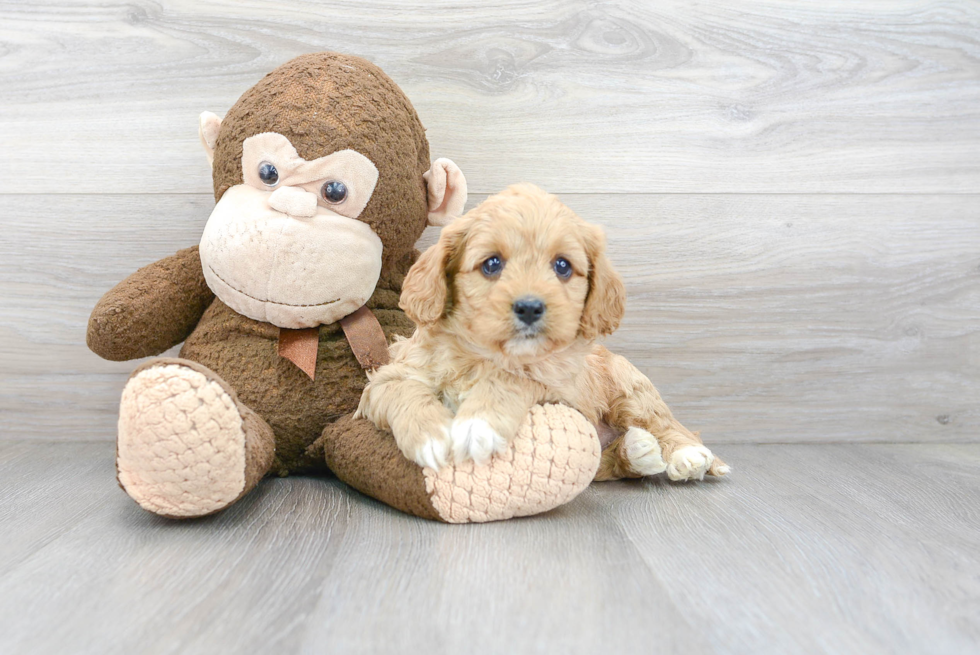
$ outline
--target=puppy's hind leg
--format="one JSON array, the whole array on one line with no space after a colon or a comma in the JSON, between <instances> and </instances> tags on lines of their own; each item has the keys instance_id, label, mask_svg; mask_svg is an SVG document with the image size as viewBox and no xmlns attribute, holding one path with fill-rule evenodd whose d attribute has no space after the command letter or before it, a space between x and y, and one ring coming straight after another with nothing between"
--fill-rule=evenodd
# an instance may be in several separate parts
<instances>
[{"instance_id":1,"label":"puppy's hind leg","mask_svg":"<svg viewBox=\"0 0 980 655\"><path fill-rule=\"evenodd\" d=\"M650 429L643 432L654 437L660 446L663 459L666 463L665 470L670 480L677 481L702 480L706 474L717 477L725 476L731 471L730 467L717 457L703 444L698 433L690 431L668 414L669 418L659 416L652 420L642 422L638 419L631 422L645 425Z\"/></svg>"},{"instance_id":2,"label":"puppy's hind leg","mask_svg":"<svg viewBox=\"0 0 980 655\"><path fill-rule=\"evenodd\" d=\"M663 447L668 464L667 469L668 478L675 481L700 480L706 475L719 477L727 475L730 471L730 467L703 445L698 433L690 431L673 418L670 425L664 430L658 433L657 437Z\"/></svg>"},{"instance_id":3,"label":"puppy's hind leg","mask_svg":"<svg viewBox=\"0 0 980 655\"><path fill-rule=\"evenodd\" d=\"M730 468L705 447L698 434L689 430L673 417L671 411L651 382L624 358L610 353L606 362L609 378L616 385L612 395L607 420L611 425L632 429L641 428L645 434L652 435L660 446L668 477L675 481L703 479L705 475L723 476L730 472ZM640 446L634 445L633 453L635 457L643 456ZM643 435L635 436L634 443L643 443ZM631 454L627 451L621 455L629 461Z\"/></svg>"},{"instance_id":4,"label":"puppy's hind leg","mask_svg":"<svg viewBox=\"0 0 980 655\"><path fill-rule=\"evenodd\" d=\"M658 474L666 470L668 465L663 459L661 447L656 437L644 429L635 426L629 428L626 433L618 437L603 450L599 468L594 479L600 481L627 478L635 478Z\"/></svg>"}]
</instances>

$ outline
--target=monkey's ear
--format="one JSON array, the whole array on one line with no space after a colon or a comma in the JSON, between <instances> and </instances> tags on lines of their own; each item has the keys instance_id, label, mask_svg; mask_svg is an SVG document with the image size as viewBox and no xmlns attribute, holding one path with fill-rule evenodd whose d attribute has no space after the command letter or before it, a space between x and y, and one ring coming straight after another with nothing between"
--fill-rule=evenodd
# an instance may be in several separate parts
<instances>
[{"instance_id":1,"label":"monkey's ear","mask_svg":"<svg viewBox=\"0 0 980 655\"><path fill-rule=\"evenodd\" d=\"M213 164L214 151L222 119L212 112L205 111L200 115L199 122L199 137L206 154L210 166Z\"/></svg>"},{"instance_id":2,"label":"monkey's ear","mask_svg":"<svg viewBox=\"0 0 980 655\"><path fill-rule=\"evenodd\" d=\"M447 226L455 217L461 215L467 198L467 186L465 177L459 167L449 159L440 158L433 162L428 171L423 174L427 188L428 210L428 225Z\"/></svg>"}]
</instances>

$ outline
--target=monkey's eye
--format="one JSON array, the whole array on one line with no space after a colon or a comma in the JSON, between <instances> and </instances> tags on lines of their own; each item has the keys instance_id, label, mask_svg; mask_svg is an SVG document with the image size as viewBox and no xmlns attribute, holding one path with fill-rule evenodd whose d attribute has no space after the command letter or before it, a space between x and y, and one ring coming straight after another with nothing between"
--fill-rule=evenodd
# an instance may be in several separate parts
<instances>
[{"instance_id":1,"label":"monkey's eye","mask_svg":"<svg viewBox=\"0 0 980 655\"><path fill-rule=\"evenodd\" d=\"M498 255L493 255L484 261L481 268L483 275L489 278L498 275L504 266L503 260Z\"/></svg>"},{"instance_id":2,"label":"monkey's eye","mask_svg":"<svg viewBox=\"0 0 980 655\"><path fill-rule=\"evenodd\" d=\"M568 260L562 257L558 257L555 261L553 265L554 270L557 276L562 279L568 279L571 275L573 271L572 267Z\"/></svg>"},{"instance_id":3,"label":"monkey's eye","mask_svg":"<svg viewBox=\"0 0 980 655\"><path fill-rule=\"evenodd\" d=\"M321 194L325 201L332 204L338 204L344 201L348 195L348 190L345 184L339 181L328 181L321 187Z\"/></svg>"},{"instance_id":4,"label":"monkey's eye","mask_svg":"<svg viewBox=\"0 0 980 655\"><path fill-rule=\"evenodd\" d=\"M258 172L259 178L266 186L275 186L279 180L279 175L275 166L269 162L263 162L259 165Z\"/></svg>"}]
</instances>

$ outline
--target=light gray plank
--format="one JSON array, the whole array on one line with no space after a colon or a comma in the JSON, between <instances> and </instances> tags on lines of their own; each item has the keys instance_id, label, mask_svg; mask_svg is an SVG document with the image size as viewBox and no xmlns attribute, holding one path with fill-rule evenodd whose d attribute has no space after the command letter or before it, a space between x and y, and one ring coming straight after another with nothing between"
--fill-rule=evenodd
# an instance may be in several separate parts
<instances>
[{"instance_id":1,"label":"light gray plank","mask_svg":"<svg viewBox=\"0 0 980 655\"><path fill-rule=\"evenodd\" d=\"M686 616L704 616L703 635L722 653L791 652L858 653L968 653L980 649L980 516L980 451L977 446L917 445L729 446L725 449L736 468L731 483L712 485L710 495L695 486L680 488L658 479L601 488L604 501L620 524Z\"/></svg>"},{"instance_id":2,"label":"light gray plank","mask_svg":"<svg viewBox=\"0 0 980 655\"><path fill-rule=\"evenodd\" d=\"M175 523L146 515L114 487L111 444L0 443L0 496L27 499L0 516L2 533L23 532L18 542L4 545L0 585L0 652L160 653L287 652L461 652L782 653L791 652L876 653L907 652L964 653L980 645L976 599L980 593L980 445L729 445L722 452L736 467L732 479L702 484L672 484L661 479L597 484L567 506L543 516L482 526L447 526L407 517L350 491L331 479L301 478L265 481L254 494L220 516Z\"/></svg>"},{"instance_id":3,"label":"light gray plank","mask_svg":"<svg viewBox=\"0 0 980 655\"><path fill-rule=\"evenodd\" d=\"M711 442L828 441L976 441L980 434L980 204L974 196L870 196L570 195L564 199L585 218L606 225L612 259L627 280L629 298L626 321L608 344L631 359L654 380L681 419ZM0 211L5 227L0 252L0 411L4 413L3 434L23 439L114 439L116 405L131 364L104 363L83 346L88 313L100 295L134 269L197 241L212 202L208 196L140 197L109 196L11 196ZM421 243L430 244L437 233L430 230Z\"/></svg>"},{"instance_id":4,"label":"light gray plank","mask_svg":"<svg viewBox=\"0 0 980 655\"><path fill-rule=\"evenodd\" d=\"M636 551L595 498L587 498L547 515L513 523L444 527L409 522L407 534L400 519L369 510L346 536L333 575L324 580L320 598L308 618L301 651L319 653L326 642L341 652L388 652L397 643L401 652L585 653L601 646L611 652L648 652L652 642L641 630L615 628L624 618L625 607L635 616L656 617L673 628L659 632L655 643L666 652L711 652L692 617L680 614L654 572L642 565Z\"/></svg>"},{"instance_id":5,"label":"light gray plank","mask_svg":"<svg viewBox=\"0 0 980 655\"><path fill-rule=\"evenodd\" d=\"M175 523L144 513L115 486L111 444L46 444L35 450L35 462L21 464L33 473L32 494L45 495L50 489L76 482L75 496L59 507L53 504L49 512L67 523L60 538L24 554L21 563L0 577L0 583L28 592L0 609L2 652L159 653L175 653L213 622L212 629L236 634L240 648L221 647L222 652L240 652L258 641L272 646L289 637L298 615L295 610L311 602L302 592L320 561L336 546L329 537L332 531L343 532L347 507L346 498L321 480L288 480L264 485L256 494L217 518ZM67 452L89 466L92 459L100 462L103 475L58 477L45 464ZM109 494L96 513L77 520L69 514L71 506L85 503L86 496ZM53 518L36 506L34 522L44 525Z\"/></svg>"},{"instance_id":6,"label":"light gray plank","mask_svg":"<svg viewBox=\"0 0 980 655\"><path fill-rule=\"evenodd\" d=\"M405 0L252 3L176 0L117 3L64 0L46 3L3 2L0 148L17 166L0 179L1 192L208 192L210 185L196 135L196 116L205 109L223 113L243 91L277 65L300 53L330 49L359 54L379 64L408 92L428 129L434 155L454 158L465 170L474 191L487 192L520 180L533 181L556 191L650 192L975 192L980 181L980 6L973 2L903 1L799 3L779 0L650 3L638 0L607 3L506 0L466 4L442 0L425 5Z\"/></svg>"},{"instance_id":7,"label":"light gray plank","mask_svg":"<svg viewBox=\"0 0 980 655\"><path fill-rule=\"evenodd\" d=\"M351 492L334 480L298 479L266 481L252 497L217 517L179 523L144 514L118 490L82 521L73 510L89 492L100 496L115 483L111 476L64 476L55 481L46 461L70 453L84 466L111 469L112 450L109 444L33 444L34 462L17 461L35 480L2 481L0 488L45 497L53 487L79 482L76 499L39 506L39 525L62 519L61 537L36 549L18 543L18 565L0 575L0 651L5 652L163 653L292 652L384 652L398 644L400 653L480 651L503 640L517 652L532 652L559 645L577 653L582 643L606 643L624 652L641 652L646 642L635 630L604 636L602 627L616 624L624 607L669 621L676 629L657 638L667 648L704 652L705 645L675 608L628 542L616 538L617 528L592 501L527 521L480 526L450 526L414 519ZM7 449L23 450L23 445L0 446L0 458ZM568 539L575 531L584 535L573 543Z\"/></svg>"},{"instance_id":8,"label":"light gray plank","mask_svg":"<svg viewBox=\"0 0 980 655\"><path fill-rule=\"evenodd\" d=\"M41 444L23 441L16 442L0 441L0 535L0 576L15 568L19 563L78 525L105 511L106 504L118 499L118 489L113 482L115 474L111 448L103 444L62 446L62 444Z\"/></svg>"}]
</instances>

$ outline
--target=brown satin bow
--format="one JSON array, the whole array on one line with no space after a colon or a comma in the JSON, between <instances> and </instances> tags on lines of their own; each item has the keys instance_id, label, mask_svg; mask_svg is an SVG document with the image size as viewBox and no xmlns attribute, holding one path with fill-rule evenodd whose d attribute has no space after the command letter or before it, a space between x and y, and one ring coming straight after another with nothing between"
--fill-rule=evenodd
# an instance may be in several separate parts
<instances>
[{"instance_id":1,"label":"brown satin bow","mask_svg":"<svg viewBox=\"0 0 980 655\"><path fill-rule=\"evenodd\" d=\"M388 363L389 357L386 337L377 318L366 305L340 320L344 333L357 360L363 369L371 370ZM319 328L296 329L280 328L278 348L279 355L291 361L309 376L311 380L315 379L319 334Z\"/></svg>"}]
</instances>

